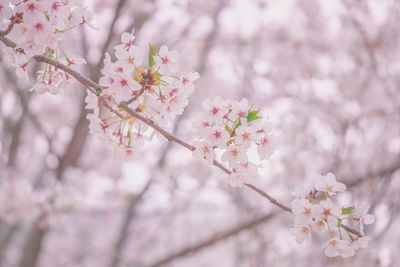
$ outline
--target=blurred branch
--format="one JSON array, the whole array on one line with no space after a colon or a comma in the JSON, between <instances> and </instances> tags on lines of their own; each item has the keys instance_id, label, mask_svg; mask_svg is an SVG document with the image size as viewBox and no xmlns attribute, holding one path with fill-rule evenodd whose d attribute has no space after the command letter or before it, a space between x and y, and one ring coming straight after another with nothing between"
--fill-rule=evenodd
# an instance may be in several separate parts
<instances>
[{"instance_id":1,"label":"blurred branch","mask_svg":"<svg viewBox=\"0 0 400 267\"><path fill-rule=\"evenodd\" d=\"M396 160L390 164L376 171L361 175L353 179L354 180L347 183L346 184L349 189L350 188L358 185L375 177L384 177L388 175L393 173L399 169L400 169L400 156L397 156L397 160Z\"/></svg>"},{"instance_id":2,"label":"blurred branch","mask_svg":"<svg viewBox=\"0 0 400 267\"><path fill-rule=\"evenodd\" d=\"M12 131L12 135L10 144L9 149L7 166L10 167L14 167L17 156L18 150L20 146L20 140L24 122L27 115L27 102L23 102L22 105L22 113L20 117L17 121L13 126L11 130Z\"/></svg>"},{"instance_id":3,"label":"blurred branch","mask_svg":"<svg viewBox=\"0 0 400 267\"><path fill-rule=\"evenodd\" d=\"M151 177L142 190L136 197L132 197L132 198L129 202L128 206L126 210L125 215L122 226L119 233L118 240L115 246L115 251L111 262L110 267L117 267L119 263L122 252L126 242L128 240L129 236L129 227L131 223L131 222L135 215L135 211L137 206L140 202L145 194L149 189L153 181L153 177Z\"/></svg>"},{"instance_id":4,"label":"blurred branch","mask_svg":"<svg viewBox=\"0 0 400 267\"><path fill-rule=\"evenodd\" d=\"M4 254L14 235L16 233L20 226L20 223L14 223L10 226L4 224L6 223L2 222L2 227L8 227L6 235L0 240L0 266L3 266L4 260Z\"/></svg>"},{"instance_id":5,"label":"blurred branch","mask_svg":"<svg viewBox=\"0 0 400 267\"><path fill-rule=\"evenodd\" d=\"M195 253L207 247L225 239L237 234L242 231L254 227L267 221L273 217L276 213L271 213L239 225L225 231L216 234L212 237L199 243L185 248L177 252L167 256L150 265L150 267L156 267L161 266L170 262L176 259L187 255L191 253Z\"/></svg>"},{"instance_id":6,"label":"blurred branch","mask_svg":"<svg viewBox=\"0 0 400 267\"><path fill-rule=\"evenodd\" d=\"M3 67L3 72L8 82L13 84L14 85L10 87L17 95L18 96L23 107L23 109L26 108L26 114L32 123L36 128L45 138L49 146L50 151L52 151L52 140L48 133L44 130L44 128L37 117L37 116L30 112L28 106L31 96L30 94L26 94L25 90L19 87L14 83L15 79L12 74L8 69L4 68Z\"/></svg>"},{"instance_id":7,"label":"blurred branch","mask_svg":"<svg viewBox=\"0 0 400 267\"><path fill-rule=\"evenodd\" d=\"M40 222L45 219L45 214L36 219L34 224L33 224L23 245L22 250L23 253L18 264L19 267L31 267L36 266L39 255L41 249L41 245L46 232L46 229L39 227Z\"/></svg>"},{"instance_id":8,"label":"blurred branch","mask_svg":"<svg viewBox=\"0 0 400 267\"><path fill-rule=\"evenodd\" d=\"M71 139L66 149L60 158L59 164L56 171L57 179L60 180L64 172L69 166L74 166L78 158L81 153L85 143L88 131L88 126L89 124L86 118L89 112L85 108L84 96L83 95L80 105L80 109L81 109L79 117L74 127L73 134Z\"/></svg>"},{"instance_id":9,"label":"blurred branch","mask_svg":"<svg viewBox=\"0 0 400 267\"><path fill-rule=\"evenodd\" d=\"M122 226L119 237L116 247L116 251L111 264L110 267L116 267L121 254L121 251L125 243L128 238L129 234L127 230L130 223L133 218L134 210L143 195L148 188L146 184L145 191L140 194L140 198L131 201L128 206L125 217L123 226ZM164 168L166 158L169 150L170 150L172 143L168 142L164 149L162 150L161 155L156 165L156 170ZM200 74L204 70L204 66L208 53L209 49L203 49L200 66L203 66L199 68ZM182 120L183 116L180 116L176 121L173 128L173 133L176 133ZM207 38L207 45L213 40L213 38L210 33L210 38ZM155 177L150 177L149 184L154 178ZM211 31L215 33L215 30ZM205 46L209 47L209 45ZM154 176L154 170L153 173Z\"/></svg>"},{"instance_id":10,"label":"blurred branch","mask_svg":"<svg viewBox=\"0 0 400 267\"><path fill-rule=\"evenodd\" d=\"M367 32L353 14L350 14L351 21L354 27L360 35L362 40L362 44L364 47L367 53L369 61L369 66L370 70L382 86L384 92L387 96L390 103L391 103L395 110L400 110L400 107L396 101L396 97L391 90L386 77L381 77L383 76L379 73L378 64L378 60L376 52L376 49L379 45L381 41L384 37L385 28L381 29L377 34L375 39L371 41L368 36ZM345 2L345 6L347 7L349 13L351 13L351 6ZM365 90L365 88L362 89Z\"/></svg>"},{"instance_id":11,"label":"blurred branch","mask_svg":"<svg viewBox=\"0 0 400 267\"><path fill-rule=\"evenodd\" d=\"M117 240L116 251L112 261L111 267L115 267L118 262L123 248L129 235L128 226L133 218L133 211L138 203L140 199L137 200L132 200L129 205L125 216L124 223L121 229L118 241ZM215 26L209 34L205 40L206 42L204 48L201 52L200 61L197 69L201 76L208 58L209 53L219 27L219 22L218 24L217 18L224 5L222 3L225 1L221 1L217 9L213 16ZM169 150L171 149L173 143L169 142L162 151L159 160L156 165L156 169L161 169L164 167L166 158ZM173 129L174 135L178 130L184 116L185 115L181 115L175 122ZM142 24L145 22L140 20L138 21ZM150 181L155 178L151 177ZM135 25L131 25L132 27ZM137 20L133 21L136 22Z\"/></svg>"},{"instance_id":12,"label":"blurred branch","mask_svg":"<svg viewBox=\"0 0 400 267\"><path fill-rule=\"evenodd\" d=\"M58 167L56 171L57 179L62 180L62 175L66 168L75 164L85 144L88 131L88 122L86 119L88 112L85 108L84 96L83 95L80 106L81 111L73 131L73 135L66 149L60 158ZM22 256L18 265L20 267L28 267L35 266L36 264L41 247L43 238L46 232L46 230L39 228L36 222L32 227L24 244ZM123 4L126 0L120 0L111 25L110 27L109 34L111 35ZM0 40L8 46L13 48L17 45L0 34ZM39 55L34 57L36 61L51 64L47 62L48 58L44 56ZM92 87L96 83L91 83L89 79L83 79L79 82L87 87ZM107 50L109 46L112 37L108 36L106 42L103 47L103 50ZM68 73L74 72L76 78L81 75L77 72L70 69ZM100 75L100 71L95 73L96 77L91 77L97 80ZM58 68L65 70L64 67L69 68L61 63ZM104 56L103 54L97 65L100 66ZM89 82L89 85L84 83ZM38 222L41 218L39 216Z\"/></svg>"},{"instance_id":13,"label":"blurred branch","mask_svg":"<svg viewBox=\"0 0 400 267\"><path fill-rule=\"evenodd\" d=\"M17 122L10 126L11 140L8 151L8 156L7 167L14 167L19 147L22 130L25 118L30 114L32 118L32 115L28 111L29 96L25 96L22 92L20 88L18 88L15 79L13 79L11 72L4 67L2 69L7 81L12 89L16 94L19 98L22 108L22 113Z\"/></svg>"},{"instance_id":14,"label":"blurred branch","mask_svg":"<svg viewBox=\"0 0 400 267\"><path fill-rule=\"evenodd\" d=\"M100 53L101 57L96 65L92 70L92 78L96 80L100 77L101 73L101 66L105 57L105 55L109 48L115 36L114 33L115 24L120 16L121 11L126 2L126 0L119 0L115 8L115 10L113 18L109 27L109 30L106 36L107 36Z\"/></svg>"}]
</instances>

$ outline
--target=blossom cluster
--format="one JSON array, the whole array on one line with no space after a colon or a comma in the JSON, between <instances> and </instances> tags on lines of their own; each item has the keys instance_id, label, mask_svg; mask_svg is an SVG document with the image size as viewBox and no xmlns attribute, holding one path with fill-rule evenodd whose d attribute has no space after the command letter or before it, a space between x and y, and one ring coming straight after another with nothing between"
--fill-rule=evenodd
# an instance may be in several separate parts
<instances>
[{"instance_id":1,"label":"blossom cluster","mask_svg":"<svg viewBox=\"0 0 400 267\"><path fill-rule=\"evenodd\" d=\"M240 101L223 101L221 98L217 97L212 100L207 100L202 103L203 111L199 119L193 123L194 128L198 129L200 134L200 140L195 143L196 150L193 151L194 157L200 159L204 158L212 165L216 157L216 149L222 150L221 160L228 163L232 171L229 180L232 187L241 186L250 179L258 177L258 166L256 164L249 162L248 152L252 146L257 147L258 157L262 160L267 159L272 155L274 147L274 139L271 133L272 127L272 123L267 120L262 120L258 110L253 109L253 104L249 104L248 100L244 99Z\"/></svg>"},{"instance_id":2,"label":"blossom cluster","mask_svg":"<svg viewBox=\"0 0 400 267\"><path fill-rule=\"evenodd\" d=\"M80 24L88 24L91 19L91 14L78 0L27 0L25 1L15 0L0 2L0 26L4 31L9 25L13 25L12 29L7 36L17 45L13 48L7 47L3 47L3 51L6 62L17 68L16 72L19 77L23 77L27 79L26 69L33 56L43 54L62 63L74 68L85 62L83 59L70 58L61 47L60 42L66 39L66 34ZM38 82L32 89L39 93L46 93L57 94L61 93L63 88L71 84L73 80L65 72L53 66L46 64L43 70L39 72L38 78Z\"/></svg>"},{"instance_id":3,"label":"blossom cluster","mask_svg":"<svg viewBox=\"0 0 400 267\"><path fill-rule=\"evenodd\" d=\"M343 192L347 189L343 183L337 182L334 174L328 173L329 174L317 176L313 179L307 179L304 188L297 188L293 194L297 198L292 201L291 206L293 214L295 215L294 226L291 231L296 237L298 243L311 239L311 229L319 233L328 232L330 239L324 245L325 255L329 257L341 256L344 257L349 257L354 255L356 250L360 248L366 248L371 237L364 236L364 225L374 223L375 217L368 213L368 208L361 214L357 214L354 206L344 207L332 201L332 196L339 192ZM358 223L360 236L345 226L349 223Z\"/></svg>"},{"instance_id":4,"label":"blossom cluster","mask_svg":"<svg viewBox=\"0 0 400 267\"><path fill-rule=\"evenodd\" d=\"M135 37L133 33L122 33L121 44L115 46L116 62L112 61L110 55L106 55L99 84L105 88L100 94L101 99L89 94L86 107L94 112L87 117L91 122L90 129L104 138L117 150L127 155L131 155L135 147L142 146L144 142L152 137L147 125L129 114L125 109L121 108L121 103L123 103L146 118L152 120L156 125L164 127L170 126L170 122L178 115L182 114L185 107L188 103L188 98L195 89L193 82L199 78L199 73L191 72L187 74L178 74L179 66L177 62L179 57L178 52L169 50L167 46L161 46L159 50L154 45L149 45L148 51L133 44ZM100 112L100 107L107 103L115 108L104 112Z\"/></svg>"}]
</instances>

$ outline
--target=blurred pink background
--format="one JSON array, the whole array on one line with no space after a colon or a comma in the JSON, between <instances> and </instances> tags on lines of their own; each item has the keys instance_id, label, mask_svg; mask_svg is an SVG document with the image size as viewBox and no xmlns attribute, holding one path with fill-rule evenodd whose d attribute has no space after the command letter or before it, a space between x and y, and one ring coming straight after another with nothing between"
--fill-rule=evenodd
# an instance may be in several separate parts
<instances>
[{"instance_id":1,"label":"blurred pink background","mask_svg":"<svg viewBox=\"0 0 400 267\"><path fill-rule=\"evenodd\" d=\"M18 79L10 66L0 64L0 266L39 267L96 266L100 267L191 266L261 267L268 266L398 266L400 241L399 215L400 203L400 47L399 36L400 2L393 0L348 0L344 1L288 0L223 0L219 1L169 0L130 0L122 1L91 0L86 3L94 12L93 24L98 30L84 27L74 30L64 44L72 54L86 59L88 63L81 72L95 81L99 80L104 52L111 52L123 33L135 29L136 45L146 47L150 43L167 46L180 52L180 68L184 73L194 70L202 75L196 83L197 89L183 115L176 120L173 132L191 144L196 136L192 123L199 111L203 100L217 96L238 100L245 97L262 109L262 114L273 120L278 146L269 162L264 162L258 186L288 205L292 199L291 191L309 176L332 171L349 189L339 200L354 203L361 207L369 206L378 221L366 230L372 240L368 248L361 250L352 259L327 258L321 249L325 240L314 234L312 243L298 245L290 233L294 219L247 188L230 188L225 174L201 161L193 160L191 153L177 146L156 139L142 150L141 155L128 159L122 158L109 150L88 132L87 112L84 108L85 89L78 84L61 95L41 95L30 92L38 66L31 66L29 83ZM50 195L56 196L52 204L42 201Z\"/></svg>"}]
</instances>

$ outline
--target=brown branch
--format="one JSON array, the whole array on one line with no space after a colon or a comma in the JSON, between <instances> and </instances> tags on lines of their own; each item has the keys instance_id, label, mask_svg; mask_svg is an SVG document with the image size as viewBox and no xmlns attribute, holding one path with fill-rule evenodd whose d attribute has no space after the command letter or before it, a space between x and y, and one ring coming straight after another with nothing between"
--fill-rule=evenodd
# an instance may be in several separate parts
<instances>
[{"instance_id":1,"label":"brown branch","mask_svg":"<svg viewBox=\"0 0 400 267\"><path fill-rule=\"evenodd\" d=\"M19 222L17 222L10 226L2 225L0 226L3 227L8 227L6 235L0 240L0 267L3 266L4 261L4 257L6 254L7 249L10 243L14 237L14 234L19 230L20 226L21 226Z\"/></svg>"},{"instance_id":2,"label":"brown branch","mask_svg":"<svg viewBox=\"0 0 400 267\"><path fill-rule=\"evenodd\" d=\"M19 13L18 13L10 19L11 21L6 30L4 31L0 31L0 36L5 36L11 32L13 28L16 23L19 16Z\"/></svg>"},{"instance_id":3,"label":"brown branch","mask_svg":"<svg viewBox=\"0 0 400 267\"><path fill-rule=\"evenodd\" d=\"M35 266L39 256L39 254L41 247L42 242L46 232L46 230L39 227L39 225L40 221L45 219L45 215L41 215L43 216L38 217L34 224L33 224L31 229L28 234L28 236L25 242L24 243L22 251L24 252L17 266L20 267L30 267Z\"/></svg>"},{"instance_id":4,"label":"brown branch","mask_svg":"<svg viewBox=\"0 0 400 267\"><path fill-rule=\"evenodd\" d=\"M119 107L123 109L130 115L138 119L152 128L158 132L165 137L168 141L176 143L186 148L191 151L193 151L197 148L176 137L157 125L154 121L145 117L138 112L133 110L129 108L126 102L120 102ZM63 70L68 73L75 78L84 85L91 88L95 89L99 93L105 88L103 88L95 82L85 77L79 73L71 69L67 66L54 60L48 58L44 56L34 56L33 58L38 61L47 63L57 67ZM260 189L255 190L255 185L245 184L249 187L262 196L268 199L271 203L280 208L286 211L290 211L290 208L282 204L265 192ZM228 174L232 173L220 163L215 160L213 162L215 166L219 168ZM0 37L0 40L8 38ZM99 97L104 100L104 97L100 96Z\"/></svg>"},{"instance_id":5,"label":"brown branch","mask_svg":"<svg viewBox=\"0 0 400 267\"><path fill-rule=\"evenodd\" d=\"M202 249L232 236L235 235L244 230L254 227L267 221L273 217L274 213L268 214L248 222L241 224L230 229L216 234L210 238L199 243L185 248L177 252L167 256L150 265L150 267L155 267L162 266L176 259L198 251Z\"/></svg>"},{"instance_id":6,"label":"brown branch","mask_svg":"<svg viewBox=\"0 0 400 267\"><path fill-rule=\"evenodd\" d=\"M354 229L348 226L342 224L342 226L341 224L342 228L346 229L345 230L358 236L361 237L363 236L361 233Z\"/></svg>"},{"instance_id":7,"label":"brown branch","mask_svg":"<svg viewBox=\"0 0 400 267\"><path fill-rule=\"evenodd\" d=\"M128 107L126 103L122 102L119 106L119 107L124 109L128 114L134 117L135 117L155 130L165 137L168 141L177 143L178 144L188 149L189 150L194 151L195 147L185 142L174 136L167 131L157 125L154 121L147 118L142 115L138 112L135 111Z\"/></svg>"},{"instance_id":8,"label":"brown branch","mask_svg":"<svg viewBox=\"0 0 400 267\"><path fill-rule=\"evenodd\" d=\"M143 86L142 87L137 95L133 97L127 101L126 100L126 104L130 104L134 102L144 93L145 89Z\"/></svg>"},{"instance_id":9,"label":"brown branch","mask_svg":"<svg viewBox=\"0 0 400 267\"><path fill-rule=\"evenodd\" d=\"M255 186L251 184L245 183L244 185L250 188L258 193L269 200L271 203L285 211L292 213L292 212L291 208L287 207L288 206L284 205L275 199L270 196L270 195L261 190Z\"/></svg>"},{"instance_id":10,"label":"brown branch","mask_svg":"<svg viewBox=\"0 0 400 267\"><path fill-rule=\"evenodd\" d=\"M193 151L197 148L176 137L157 125L154 121L147 118L142 115L138 112L129 108L126 102L120 102L119 107L123 109L130 115L138 119L152 128L158 132L165 137L168 141L176 143L186 148L191 151ZM54 60L48 58L44 56L34 56L34 59L40 62L44 62L50 64L59 68L63 70L68 73L75 78L81 83L87 87L94 88L96 92L100 92L104 89L101 86L65 65ZM254 191L258 193L262 196L268 199L271 203L284 210L288 211L289 208L284 205L280 203L268 194L259 189ZM232 172L226 168L220 163L215 160L213 162L214 166L218 167L226 173L229 174ZM107 103L104 98L105 97L100 96L101 99L103 99L104 103ZM255 187L253 184L251 188L254 190ZM249 183L245 185L249 187Z\"/></svg>"}]
</instances>

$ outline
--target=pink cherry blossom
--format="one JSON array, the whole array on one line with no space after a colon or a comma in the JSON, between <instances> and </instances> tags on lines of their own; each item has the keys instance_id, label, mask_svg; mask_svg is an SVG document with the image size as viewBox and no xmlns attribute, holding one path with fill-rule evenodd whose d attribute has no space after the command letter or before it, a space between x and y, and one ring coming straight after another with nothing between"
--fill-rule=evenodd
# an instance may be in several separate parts
<instances>
[{"instance_id":1,"label":"pink cherry blossom","mask_svg":"<svg viewBox=\"0 0 400 267\"><path fill-rule=\"evenodd\" d=\"M244 149L246 149L244 147L237 145L230 145L222 155L221 159L223 160L221 161L228 161L230 167L235 168L239 166L242 163L247 161L247 156Z\"/></svg>"},{"instance_id":2,"label":"pink cherry blossom","mask_svg":"<svg viewBox=\"0 0 400 267\"><path fill-rule=\"evenodd\" d=\"M364 225L367 224L365 225L373 224L375 221L375 216L371 214L368 214L369 207L367 207L364 211L362 216L361 216L358 218L360 231L363 236L364 234Z\"/></svg>"},{"instance_id":3,"label":"pink cherry blossom","mask_svg":"<svg viewBox=\"0 0 400 267\"><path fill-rule=\"evenodd\" d=\"M314 217L312 210L313 210L313 206L308 199L299 199L301 200L296 199L292 201L291 205L292 211L295 216L295 219L298 220L311 222L313 217Z\"/></svg>"},{"instance_id":4,"label":"pink cherry blossom","mask_svg":"<svg viewBox=\"0 0 400 267\"><path fill-rule=\"evenodd\" d=\"M343 192L346 190L346 186L342 183L336 181L336 177L333 173L329 173L324 176L322 175L316 178L316 189L319 191L326 193L331 196L331 195L335 195L338 192Z\"/></svg>"},{"instance_id":5,"label":"pink cherry blossom","mask_svg":"<svg viewBox=\"0 0 400 267\"><path fill-rule=\"evenodd\" d=\"M170 73L174 74L175 73L179 70L179 66L177 62L177 61L179 57L179 53L176 51L168 51L168 47L164 45L165 46L161 46L159 53L159 55L155 57L156 64L156 68L159 68L160 72L165 73Z\"/></svg>"},{"instance_id":6,"label":"pink cherry blossom","mask_svg":"<svg viewBox=\"0 0 400 267\"><path fill-rule=\"evenodd\" d=\"M291 229L291 233L294 235L297 243L301 243L306 240L309 241L311 240L311 228L306 224L295 224L293 228Z\"/></svg>"},{"instance_id":7,"label":"pink cherry blossom","mask_svg":"<svg viewBox=\"0 0 400 267\"><path fill-rule=\"evenodd\" d=\"M353 249L365 248L367 247L369 242L370 242L371 238L367 236L362 236L364 237L353 237L350 244Z\"/></svg>"},{"instance_id":8,"label":"pink cherry blossom","mask_svg":"<svg viewBox=\"0 0 400 267\"><path fill-rule=\"evenodd\" d=\"M348 257L354 255L354 250L350 247L349 243L350 242L346 240L342 240L336 237L329 239L329 241L325 244L324 244L323 248L325 248L325 255L329 257L333 257L337 256Z\"/></svg>"},{"instance_id":9,"label":"pink cherry blossom","mask_svg":"<svg viewBox=\"0 0 400 267\"><path fill-rule=\"evenodd\" d=\"M196 148L197 149L193 151L193 156L197 159L205 159L211 164L212 164L214 159L215 159L215 153L211 145L210 145L205 142L195 142L194 145Z\"/></svg>"},{"instance_id":10,"label":"pink cherry blossom","mask_svg":"<svg viewBox=\"0 0 400 267\"><path fill-rule=\"evenodd\" d=\"M233 171L229 176L228 180L231 186L234 187L242 187L244 183L246 183L248 178L247 174L245 172L239 171Z\"/></svg>"},{"instance_id":11,"label":"pink cherry blossom","mask_svg":"<svg viewBox=\"0 0 400 267\"><path fill-rule=\"evenodd\" d=\"M207 127L205 136L208 141L214 145L215 145L222 147L227 145L225 144L229 141L230 135L223 129L220 128L222 127L214 126L210 126L212 127Z\"/></svg>"},{"instance_id":12,"label":"pink cherry blossom","mask_svg":"<svg viewBox=\"0 0 400 267\"><path fill-rule=\"evenodd\" d=\"M205 100L202 104L203 109L206 111L205 114L207 120L212 120L210 121L216 122L220 121L226 113L226 111L224 108L224 101L219 97L217 97L213 99L209 99Z\"/></svg>"}]
</instances>

